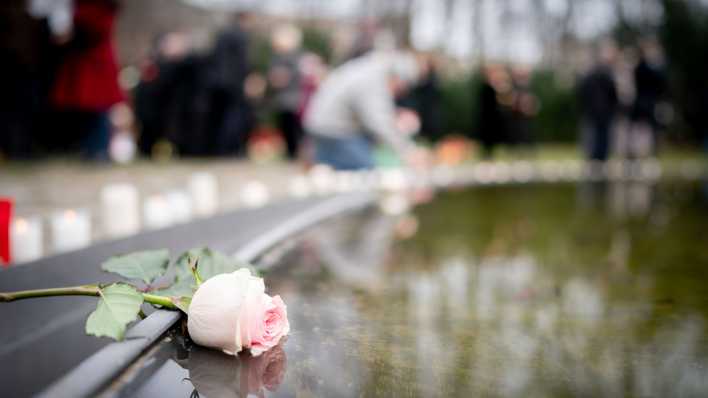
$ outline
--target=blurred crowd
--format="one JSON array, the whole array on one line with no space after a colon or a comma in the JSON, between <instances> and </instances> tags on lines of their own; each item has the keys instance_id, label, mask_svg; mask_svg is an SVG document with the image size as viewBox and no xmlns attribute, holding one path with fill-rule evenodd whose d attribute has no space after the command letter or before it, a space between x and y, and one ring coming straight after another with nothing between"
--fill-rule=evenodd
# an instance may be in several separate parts
<instances>
[{"instance_id":1,"label":"blurred crowd","mask_svg":"<svg viewBox=\"0 0 708 398\"><path fill-rule=\"evenodd\" d=\"M577 90L582 117L581 139L586 155L589 159L603 161L607 159L613 143L615 152L623 157L632 159L656 155L659 140L657 134L666 124L671 116L668 101L668 83L660 47L657 41L651 38L645 38L638 49L634 62L621 54L613 43L609 42L602 43L597 46L594 64L579 82Z\"/></svg>"},{"instance_id":2,"label":"blurred crowd","mask_svg":"<svg viewBox=\"0 0 708 398\"><path fill-rule=\"evenodd\" d=\"M536 142L534 120L544 105L531 84L534 71L530 66L486 63L480 68L481 83L467 88L474 99L458 117L473 120L472 131L445 131L443 93L439 73L441 61L437 56L404 50L397 46L392 34L374 21L365 19L345 55L330 60L304 47L302 31L294 25L281 23L267 29L269 54L266 68L256 68L253 53L257 16L250 12L237 12L217 34L208 50L196 49L189 34L177 30L156 35L140 67L120 69L115 53L114 25L121 6L119 0L5 0L0 8L2 17L0 78L6 93L0 97L0 122L3 126L0 153L15 159L79 151L88 160L130 160L138 153L148 157L195 156L219 156L269 158L282 152L288 159L329 164L338 170L374 167L376 146L382 144L406 164L419 166L430 162L430 154L417 143L443 141L436 151L455 159L463 157L478 141L482 156L491 156L499 144L532 151ZM599 43L593 51L591 67L577 79L576 92L581 119L578 138L587 159L605 161L611 152L630 158L656 155L659 132L672 109L667 104L667 79L658 41L646 38L632 56L620 54L612 43ZM456 138L442 138L456 132Z\"/></svg>"},{"instance_id":3,"label":"blurred crowd","mask_svg":"<svg viewBox=\"0 0 708 398\"><path fill-rule=\"evenodd\" d=\"M51 153L80 150L85 157L95 159L105 157L110 137L111 127L108 110L126 99L118 84L118 68L113 46L113 28L118 9L118 2L110 0L97 1L41 0L20 1L10 0L2 2L0 29L0 77L3 94L0 98L0 122L3 128L2 151L12 157L26 158L40 152Z\"/></svg>"},{"instance_id":4,"label":"blurred crowd","mask_svg":"<svg viewBox=\"0 0 708 398\"><path fill-rule=\"evenodd\" d=\"M672 108L669 101L667 72L660 45L654 37L646 37L636 48L631 47L620 50L614 42L607 40L599 42L590 50L586 68L577 73L575 87L576 102L580 117L578 141L585 157L590 160L605 161L611 154L630 159L655 156L660 140L658 134L667 124L672 116ZM543 105L531 86L532 71L525 67L488 64L482 68L482 83L479 89L476 134L486 155L490 155L497 145L532 147L535 141L533 120Z\"/></svg>"}]
</instances>

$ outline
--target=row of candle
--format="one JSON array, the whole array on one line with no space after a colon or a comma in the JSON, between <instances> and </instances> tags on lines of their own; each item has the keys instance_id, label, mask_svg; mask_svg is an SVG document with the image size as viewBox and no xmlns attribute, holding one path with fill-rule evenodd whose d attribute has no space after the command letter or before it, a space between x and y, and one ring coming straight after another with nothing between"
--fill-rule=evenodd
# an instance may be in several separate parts
<instances>
[{"instance_id":1,"label":"row of candle","mask_svg":"<svg viewBox=\"0 0 708 398\"><path fill-rule=\"evenodd\" d=\"M387 169L355 172L351 171L338 172L321 165L314 166L308 174L298 175L289 180L288 192L289 196L302 199L311 196L366 190L388 192L396 192L417 187L511 183L519 183L535 181L567 181L600 178L621 178L629 173L633 177L654 179L660 177L662 170L657 162L593 164L585 165L579 162L566 161L531 162L520 161L516 162L481 162L468 167L437 167L421 176L402 169ZM142 226L146 229L157 229L189 221L194 217L202 217L214 214L218 208L219 200L217 179L211 174L205 172L192 175L188 182L186 191L178 190L146 197L142 206ZM128 236L139 232L141 226L139 195L136 187L129 184L113 184L103 188L101 195L101 225L103 233L108 237ZM87 210L65 210L52 215L50 221L53 253L86 247L91 241L91 228L90 215ZM40 218L16 218L11 229L11 238L14 262L30 261L42 256L42 228ZM244 207L253 208L264 206L271 200L268 186L259 181L249 181L241 187L238 200Z\"/></svg>"},{"instance_id":2,"label":"row of candle","mask_svg":"<svg viewBox=\"0 0 708 398\"><path fill-rule=\"evenodd\" d=\"M186 191L176 190L161 194L146 197L142 205L142 227L149 229L163 228L174 224L187 222L196 216L208 216L214 214L218 207L218 186L216 178L208 173L195 173L189 180ZM131 184L112 184L104 187L100 194L100 208L101 230L106 237L113 238L133 235L140 231L141 225L140 203L138 189ZM91 213L86 209L68 209L53 213L49 218L50 252L56 253L74 250L88 246L92 239ZM44 236L42 218L36 217L19 217L13 220L10 227L10 250L13 262L18 263L36 260L44 254Z\"/></svg>"}]
</instances>

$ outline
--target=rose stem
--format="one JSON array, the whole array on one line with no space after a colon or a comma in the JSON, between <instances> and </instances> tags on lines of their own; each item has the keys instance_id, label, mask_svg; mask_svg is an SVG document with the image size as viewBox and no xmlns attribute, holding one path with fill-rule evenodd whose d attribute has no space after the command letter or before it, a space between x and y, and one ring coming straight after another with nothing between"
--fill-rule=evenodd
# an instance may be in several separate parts
<instances>
[{"instance_id":1,"label":"rose stem","mask_svg":"<svg viewBox=\"0 0 708 398\"><path fill-rule=\"evenodd\" d=\"M28 290L4 293L0 293L0 302L9 302L24 299L41 297L64 296L84 295L85 296L99 296L99 287L96 285L83 285L80 286L56 288Z\"/></svg>"},{"instance_id":2,"label":"rose stem","mask_svg":"<svg viewBox=\"0 0 708 398\"><path fill-rule=\"evenodd\" d=\"M41 289L20 291L14 292L0 293L0 302L8 302L25 299L42 297L65 296L100 296L98 285L83 285L79 286L58 288ZM170 298L146 293L142 293L144 301L153 304L176 310L177 308Z\"/></svg>"},{"instance_id":3,"label":"rose stem","mask_svg":"<svg viewBox=\"0 0 708 398\"><path fill-rule=\"evenodd\" d=\"M160 296L146 293L142 293L143 297L145 301L152 304L159 305L166 308L173 309L179 309L172 301L169 297Z\"/></svg>"}]
</instances>

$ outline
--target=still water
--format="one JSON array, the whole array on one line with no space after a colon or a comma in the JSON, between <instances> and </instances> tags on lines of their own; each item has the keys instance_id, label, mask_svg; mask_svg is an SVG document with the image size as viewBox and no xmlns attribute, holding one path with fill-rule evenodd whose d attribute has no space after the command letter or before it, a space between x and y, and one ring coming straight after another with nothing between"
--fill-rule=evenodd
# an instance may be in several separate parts
<instances>
[{"instance_id":1,"label":"still water","mask_svg":"<svg viewBox=\"0 0 708 398\"><path fill-rule=\"evenodd\" d=\"M699 185L678 182L655 185L606 183L589 185L493 187L446 193L406 215L385 216L374 208L329 222L272 251L263 261L271 267L266 276L269 292L281 294L287 304L293 333L282 346L260 358L234 358L196 347L186 349L176 339L160 348L165 361L155 361L151 373L122 393L137 396L190 394L196 391L203 397L258 395L344 397L375 396L515 396L532 397L563 396L695 397L708 395L708 204Z\"/></svg>"}]
</instances>

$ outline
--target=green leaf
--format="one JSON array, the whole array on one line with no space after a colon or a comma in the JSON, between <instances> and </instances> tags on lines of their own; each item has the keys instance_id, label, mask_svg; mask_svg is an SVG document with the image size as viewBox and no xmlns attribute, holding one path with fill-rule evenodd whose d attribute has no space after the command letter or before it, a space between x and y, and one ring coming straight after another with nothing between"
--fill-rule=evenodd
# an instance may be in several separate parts
<instances>
[{"instance_id":1,"label":"green leaf","mask_svg":"<svg viewBox=\"0 0 708 398\"><path fill-rule=\"evenodd\" d=\"M205 281L214 276L220 274L233 272L240 268L250 266L220 252L205 248L196 248L183 253L174 264L176 268L176 274L174 283L167 288L151 292L154 294L173 298L186 297L192 297L197 287L196 281L190 269L189 262L190 258L198 258L198 271L201 278Z\"/></svg>"},{"instance_id":2,"label":"green leaf","mask_svg":"<svg viewBox=\"0 0 708 398\"><path fill-rule=\"evenodd\" d=\"M155 278L164 274L169 263L169 255L167 250L162 250L142 251L124 255L116 256L109 259L102 264L102 269L106 271L115 273L130 279L138 279L143 281L149 285Z\"/></svg>"},{"instance_id":3,"label":"green leaf","mask_svg":"<svg viewBox=\"0 0 708 398\"><path fill-rule=\"evenodd\" d=\"M131 286L120 283L110 285L100 290L101 297L95 311L91 313L87 320L85 329L87 334L99 337L104 336L112 338L116 340L122 340L125 334L126 328L129 323L137 319L144 297Z\"/></svg>"},{"instance_id":4,"label":"green leaf","mask_svg":"<svg viewBox=\"0 0 708 398\"><path fill-rule=\"evenodd\" d=\"M196 288L196 284L193 277L189 278L185 277L186 278L176 279L175 282L169 287L164 289L153 291L152 294L168 297L173 297L186 296L190 297L193 295Z\"/></svg>"},{"instance_id":5,"label":"green leaf","mask_svg":"<svg viewBox=\"0 0 708 398\"><path fill-rule=\"evenodd\" d=\"M177 278L180 279L187 277L194 281L189 265L189 260L190 256L198 258L198 271L203 280L205 281L216 275L224 273L230 273L235 271L240 268L247 266L247 264L241 262L232 257L217 251L214 251L208 248L199 248L197 249L192 249L180 256L176 262Z\"/></svg>"}]
</instances>

